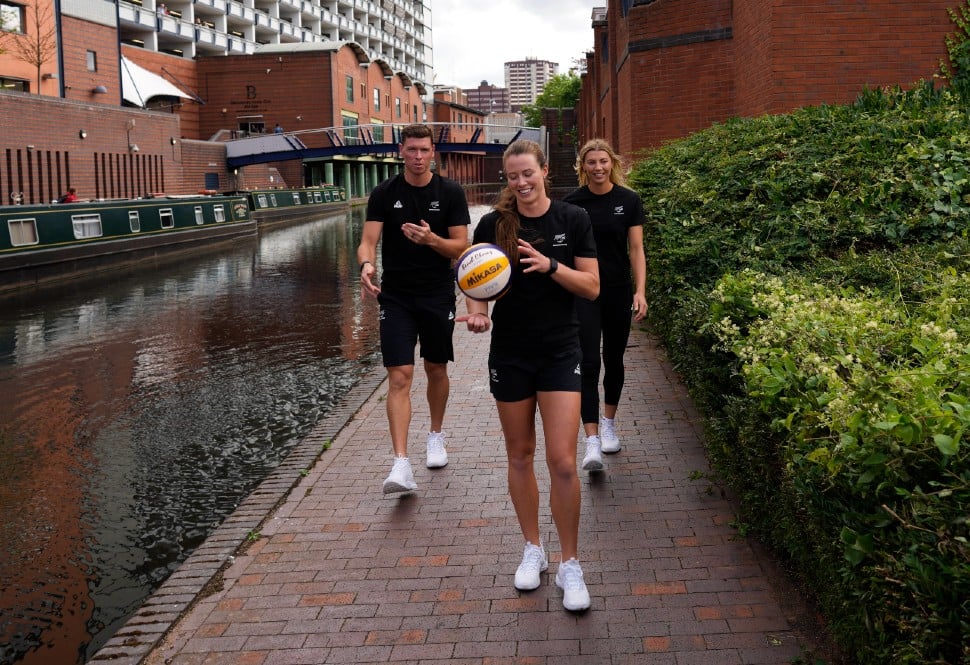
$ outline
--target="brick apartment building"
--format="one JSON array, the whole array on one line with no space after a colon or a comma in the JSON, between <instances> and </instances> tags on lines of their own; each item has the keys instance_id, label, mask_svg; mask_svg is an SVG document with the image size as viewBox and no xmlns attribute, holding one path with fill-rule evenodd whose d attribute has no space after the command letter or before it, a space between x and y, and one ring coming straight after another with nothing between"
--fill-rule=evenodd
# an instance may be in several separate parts
<instances>
[{"instance_id":1,"label":"brick apartment building","mask_svg":"<svg viewBox=\"0 0 970 665\"><path fill-rule=\"evenodd\" d=\"M598 136L609 140L619 152L629 157L728 119L786 112L805 106L852 102L864 88L897 85L907 87L920 80L930 80L947 54L943 38L956 30L947 11L965 4L960 0L860 0L852 3L825 0L610 0L607 6L593 9L594 50L588 54L578 111L579 142Z\"/></svg>"}]
</instances>

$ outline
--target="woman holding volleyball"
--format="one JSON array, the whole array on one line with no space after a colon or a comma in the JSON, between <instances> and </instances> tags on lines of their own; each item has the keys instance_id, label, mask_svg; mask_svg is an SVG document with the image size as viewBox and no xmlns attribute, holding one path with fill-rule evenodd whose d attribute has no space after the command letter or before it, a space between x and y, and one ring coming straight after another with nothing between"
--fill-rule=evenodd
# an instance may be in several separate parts
<instances>
[{"instance_id":1,"label":"woman holding volleyball","mask_svg":"<svg viewBox=\"0 0 970 665\"><path fill-rule=\"evenodd\" d=\"M503 249L515 266L510 289L495 303L490 320L487 302L467 299L468 314L459 318L472 332L492 331L488 363L491 395L495 398L506 444L509 492L525 542L522 560L515 574L515 587L520 590L536 589L549 563L540 537L538 485L534 469L536 445L535 415L538 407L546 446L546 461L551 478L550 505L561 548L561 561L555 582L563 591L564 608L575 611L588 609L590 602L578 556L580 489L576 461L576 434L580 423L581 355L574 301L577 296L593 300L599 294L599 274L591 226L587 213L579 207L550 199L546 184L548 165L541 147L532 140L517 140L508 146L502 158L507 183L493 211L482 217L474 232L474 243L494 243Z\"/></svg>"}]
</instances>

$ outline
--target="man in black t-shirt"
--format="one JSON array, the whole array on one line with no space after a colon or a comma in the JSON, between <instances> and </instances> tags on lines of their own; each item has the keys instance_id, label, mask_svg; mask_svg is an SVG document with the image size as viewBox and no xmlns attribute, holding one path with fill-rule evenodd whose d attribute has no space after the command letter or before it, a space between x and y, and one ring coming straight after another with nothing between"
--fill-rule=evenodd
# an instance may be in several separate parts
<instances>
[{"instance_id":1,"label":"man in black t-shirt","mask_svg":"<svg viewBox=\"0 0 970 665\"><path fill-rule=\"evenodd\" d=\"M442 426L450 387L446 363L454 359L452 340L455 320L455 288L451 262L468 246L469 210L461 185L431 172L434 149L431 129L425 125L410 125L401 131L400 151L405 171L378 184L369 197L361 242L357 251L362 286L366 292L377 298L380 308L380 336L383 361L388 373L389 389L386 406L394 458L393 466L382 487L385 494L415 490L416 486L407 452L407 440L411 417L410 391L413 379L416 346L419 341L429 384L427 389L431 426L427 441L427 468L441 468L448 463ZM380 286L376 281L377 244L381 242L382 270Z\"/></svg>"}]
</instances>

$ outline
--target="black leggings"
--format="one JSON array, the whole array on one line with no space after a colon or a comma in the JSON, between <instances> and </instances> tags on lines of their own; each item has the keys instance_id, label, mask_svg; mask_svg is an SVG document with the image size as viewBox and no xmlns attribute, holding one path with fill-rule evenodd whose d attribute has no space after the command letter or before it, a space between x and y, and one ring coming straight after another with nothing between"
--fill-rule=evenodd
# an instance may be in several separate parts
<instances>
[{"instance_id":1,"label":"black leggings","mask_svg":"<svg viewBox=\"0 0 970 665\"><path fill-rule=\"evenodd\" d=\"M602 355L604 402L609 405L618 405L625 378L623 359L630 332L632 313L632 283L601 290L599 297L594 302L581 298L576 298L576 309L580 324L580 342L583 355L582 366L582 389L581 414L583 423L599 423L599 390L598 385L601 366L600 350L602 341Z\"/></svg>"}]
</instances>

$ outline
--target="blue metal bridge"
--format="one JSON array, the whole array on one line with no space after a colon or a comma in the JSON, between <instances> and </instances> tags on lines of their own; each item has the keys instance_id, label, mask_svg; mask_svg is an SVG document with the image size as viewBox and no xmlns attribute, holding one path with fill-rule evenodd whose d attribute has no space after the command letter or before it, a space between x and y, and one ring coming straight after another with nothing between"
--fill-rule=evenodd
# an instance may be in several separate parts
<instances>
[{"instance_id":1,"label":"blue metal bridge","mask_svg":"<svg viewBox=\"0 0 970 665\"><path fill-rule=\"evenodd\" d=\"M230 169L255 164L291 160L320 160L339 156L396 155L399 149L400 133L406 124L370 124L302 130L277 134L263 134L227 141L227 161ZM521 138L528 138L544 144L545 132L543 128L472 123L425 123L433 129L436 153L501 154L512 141Z\"/></svg>"}]
</instances>

